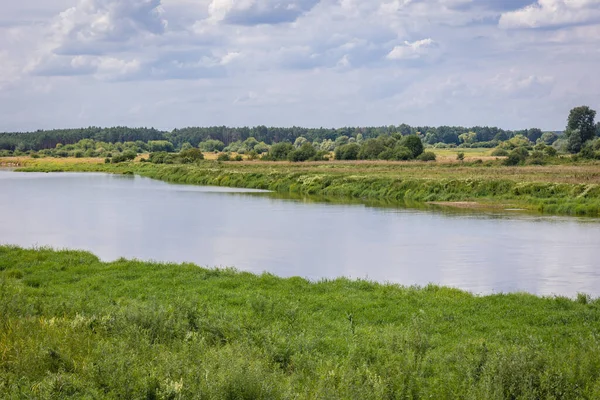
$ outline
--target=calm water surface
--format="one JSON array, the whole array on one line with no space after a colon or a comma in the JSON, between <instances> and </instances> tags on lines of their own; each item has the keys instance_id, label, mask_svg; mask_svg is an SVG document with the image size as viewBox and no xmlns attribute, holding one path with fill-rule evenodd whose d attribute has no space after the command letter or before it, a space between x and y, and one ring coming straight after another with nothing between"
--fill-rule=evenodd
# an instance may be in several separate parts
<instances>
[{"instance_id":1,"label":"calm water surface","mask_svg":"<svg viewBox=\"0 0 600 400\"><path fill-rule=\"evenodd\" d=\"M434 283L481 293L524 291L545 295L558 294L572 296L581 291L600 297L600 220L506 214L464 214L368 207L361 205L334 205L275 199L267 195L245 190L177 185L136 177L76 173L60 174L26 173L0 171L0 243L24 246L47 246L90 250L104 260L113 260L119 257L178 262L191 262L205 266L234 266L238 269L258 273L266 271L282 276L300 276L312 279L346 276L408 285Z\"/></svg>"}]
</instances>

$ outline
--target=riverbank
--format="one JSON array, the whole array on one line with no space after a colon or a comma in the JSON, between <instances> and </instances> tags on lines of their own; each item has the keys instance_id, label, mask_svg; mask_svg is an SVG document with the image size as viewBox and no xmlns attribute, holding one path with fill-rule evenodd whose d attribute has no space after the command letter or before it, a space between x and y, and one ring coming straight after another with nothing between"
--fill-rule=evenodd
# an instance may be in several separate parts
<instances>
[{"instance_id":1,"label":"riverbank","mask_svg":"<svg viewBox=\"0 0 600 400\"><path fill-rule=\"evenodd\" d=\"M598 398L600 394L600 302L581 295L575 300L516 294L479 297L457 290L432 286L412 288L343 279L311 283L301 278L281 279L269 274L255 275L227 269L213 270L190 265L158 264L124 260L104 264L91 254L77 251L27 250L0 245L0 397L159 398L246 398L250 399L305 398L489 398Z\"/></svg>"},{"instance_id":2,"label":"riverbank","mask_svg":"<svg viewBox=\"0 0 600 400\"><path fill-rule=\"evenodd\" d=\"M600 212L600 163L560 165L506 167L497 162L448 163L334 162L309 163L265 162L226 162L206 161L191 165L160 165L137 162L110 164L88 160L78 162L74 159L31 159L21 161L23 171L57 172L62 171L101 172L133 174L175 183L263 189L285 194L315 195L342 199L379 200L398 203L416 203L455 204L476 203L478 209L524 209L551 214L598 216Z\"/></svg>"}]
</instances>

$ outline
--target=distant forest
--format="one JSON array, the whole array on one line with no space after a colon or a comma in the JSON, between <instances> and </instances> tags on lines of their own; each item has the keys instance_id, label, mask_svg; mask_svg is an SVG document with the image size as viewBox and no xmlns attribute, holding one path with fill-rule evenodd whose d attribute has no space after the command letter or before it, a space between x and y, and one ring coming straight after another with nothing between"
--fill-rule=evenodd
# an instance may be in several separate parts
<instances>
[{"instance_id":1,"label":"distant forest","mask_svg":"<svg viewBox=\"0 0 600 400\"><path fill-rule=\"evenodd\" d=\"M33 132L12 132L0 133L0 150L15 151L36 151L55 148L57 144L68 145L77 143L84 139L91 139L97 142L120 143L140 141L146 143L150 141L165 140L170 141L177 150L187 142L194 147L208 140L218 140L227 145L253 137L259 142L270 144L285 142L294 143L297 138L302 137L311 142L334 141L341 137L355 138L360 134L365 139L398 133L405 135L418 134L426 144L444 143L448 144L477 143L483 147L493 147L500 141L507 140L517 135L523 135L534 143L542 136L543 132L536 128L517 131L504 130L496 127L469 127L450 126L430 127L426 126L416 127L403 124L398 126L366 127L349 127L332 129L292 127L286 128L261 126L232 128L223 126L207 127L191 127L169 131L162 131L152 128L140 128L118 127L107 128L93 127L74 129L40 130Z\"/></svg>"}]
</instances>

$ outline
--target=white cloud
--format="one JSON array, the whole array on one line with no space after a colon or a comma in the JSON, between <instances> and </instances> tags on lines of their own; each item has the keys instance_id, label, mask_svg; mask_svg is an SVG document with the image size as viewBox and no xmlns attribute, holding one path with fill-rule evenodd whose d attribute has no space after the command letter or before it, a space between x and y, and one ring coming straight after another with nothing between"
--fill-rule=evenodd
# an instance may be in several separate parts
<instances>
[{"instance_id":1,"label":"white cloud","mask_svg":"<svg viewBox=\"0 0 600 400\"><path fill-rule=\"evenodd\" d=\"M1 124L19 129L86 125L141 124L169 128L194 125L379 125L405 122L417 125L482 124L514 128L537 126L547 129L562 127L568 107L582 103L599 109L597 70L600 59L598 43L600 25L591 25L598 0L544 0L524 9L535 0L170 0L21 0L24 4L12 2L0 17L0 108L6 110ZM584 24L563 29L523 29L515 32L497 26L500 18L522 28L519 15L536 22L540 27L565 26L564 18ZM558 16L544 16L550 4L558 5ZM549 17L564 19L559 25L548 25ZM86 112L78 116L72 112L85 106Z\"/></svg>"},{"instance_id":2,"label":"white cloud","mask_svg":"<svg viewBox=\"0 0 600 400\"><path fill-rule=\"evenodd\" d=\"M215 21L223 21L227 23L245 25L270 24L275 24L294 21L301 15L308 11L317 4L320 0L212 0L208 8L211 19Z\"/></svg>"},{"instance_id":3,"label":"white cloud","mask_svg":"<svg viewBox=\"0 0 600 400\"><path fill-rule=\"evenodd\" d=\"M524 8L514 11L507 12L502 15L499 22L500 27L505 29L516 28L535 28L558 27L572 25L576 25L600 22L600 1L596 0L538 0L537 2Z\"/></svg>"},{"instance_id":4,"label":"white cloud","mask_svg":"<svg viewBox=\"0 0 600 400\"><path fill-rule=\"evenodd\" d=\"M386 58L393 60L412 60L421 58L431 53L431 49L437 49L438 45L435 41L430 38L428 38L412 42L405 41L402 45L396 46L389 52Z\"/></svg>"}]
</instances>

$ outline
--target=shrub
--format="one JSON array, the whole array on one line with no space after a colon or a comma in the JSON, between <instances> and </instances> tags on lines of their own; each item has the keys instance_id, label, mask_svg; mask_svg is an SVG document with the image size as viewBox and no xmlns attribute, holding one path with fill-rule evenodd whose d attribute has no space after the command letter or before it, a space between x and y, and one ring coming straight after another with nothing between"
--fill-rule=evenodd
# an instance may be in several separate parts
<instances>
[{"instance_id":1,"label":"shrub","mask_svg":"<svg viewBox=\"0 0 600 400\"><path fill-rule=\"evenodd\" d=\"M316 156L316 150L310 142L304 142L299 148L293 151L288 155L288 159L293 162L301 162L306 161Z\"/></svg>"},{"instance_id":2,"label":"shrub","mask_svg":"<svg viewBox=\"0 0 600 400\"><path fill-rule=\"evenodd\" d=\"M148 161L155 164L172 164L173 162L173 155L166 152L157 152L155 153L151 153L149 157Z\"/></svg>"},{"instance_id":3,"label":"shrub","mask_svg":"<svg viewBox=\"0 0 600 400\"><path fill-rule=\"evenodd\" d=\"M225 145L224 143L218 140L211 140L213 139L199 143L198 147L201 151L206 152L221 151L224 149Z\"/></svg>"},{"instance_id":4,"label":"shrub","mask_svg":"<svg viewBox=\"0 0 600 400\"><path fill-rule=\"evenodd\" d=\"M417 157L418 160L423 161L436 161L436 154L432 152L428 151L426 151Z\"/></svg>"},{"instance_id":5,"label":"shrub","mask_svg":"<svg viewBox=\"0 0 600 400\"><path fill-rule=\"evenodd\" d=\"M554 147L548 146L544 149L544 152L547 156L554 157L556 156L558 152L557 151Z\"/></svg>"},{"instance_id":6,"label":"shrub","mask_svg":"<svg viewBox=\"0 0 600 400\"><path fill-rule=\"evenodd\" d=\"M220 153L217 158L217 161L231 161L231 158L229 153Z\"/></svg>"},{"instance_id":7,"label":"shrub","mask_svg":"<svg viewBox=\"0 0 600 400\"><path fill-rule=\"evenodd\" d=\"M496 149L492 151L491 155L495 157L505 157L509 155L509 152L506 150L502 148L496 148Z\"/></svg>"},{"instance_id":8,"label":"shrub","mask_svg":"<svg viewBox=\"0 0 600 400\"><path fill-rule=\"evenodd\" d=\"M133 160L135 159L137 155L136 153L132 151L127 151L129 152L122 153L112 158L111 162L114 163L118 163Z\"/></svg>"},{"instance_id":9,"label":"shrub","mask_svg":"<svg viewBox=\"0 0 600 400\"><path fill-rule=\"evenodd\" d=\"M404 161L413 159L413 152L406 147L401 145L398 145L392 149L389 149L380 154L379 158L383 160L398 161Z\"/></svg>"},{"instance_id":10,"label":"shrub","mask_svg":"<svg viewBox=\"0 0 600 400\"><path fill-rule=\"evenodd\" d=\"M361 147L355 143L352 143L340 146L335 149L335 160L357 160L361 151Z\"/></svg>"},{"instance_id":11,"label":"shrub","mask_svg":"<svg viewBox=\"0 0 600 400\"><path fill-rule=\"evenodd\" d=\"M357 158L362 159L371 159L373 160L378 159L379 155L386 150L386 148L381 140L373 139L367 139L363 144L358 152ZM341 147L351 146L351 144L346 144L348 145L338 147L338 149ZM344 158L347 159L352 159L350 158Z\"/></svg>"},{"instance_id":12,"label":"shrub","mask_svg":"<svg viewBox=\"0 0 600 400\"><path fill-rule=\"evenodd\" d=\"M455 158L459 161L464 161L465 157L465 154L463 152L459 152L458 154L457 152L457 157Z\"/></svg>"},{"instance_id":13,"label":"shrub","mask_svg":"<svg viewBox=\"0 0 600 400\"><path fill-rule=\"evenodd\" d=\"M274 160L272 161L284 160L288 159L289 154L294 150L293 144L286 142L281 143L277 143L272 145L265 159Z\"/></svg>"},{"instance_id":14,"label":"shrub","mask_svg":"<svg viewBox=\"0 0 600 400\"><path fill-rule=\"evenodd\" d=\"M191 148L187 150L185 150L180 152L179 157L181 162L185 164L186 163L193 163L204 159L204 156L201 150L196 148Z\"/></svg>"},{"instance_id":15,"label":"shrub","mask_svg":"<svg viewBox=\"0 0 600 400\"><path fill-rule=\"evenodd\" d=\"M423 144L420 138L416 135L410 135L403 137L401 141L400 140L400 145L409 149L412 154L412 158L415 158L422 154L424 150Z\"/></svg>"},{"instance_id":16,"label":"shrub","mask_svg":"<svg viewBox=\"0 0 600 400\"><path fill-rule=\"evenodd\" d=\"M504 161L504 165L511 166L519 165L521 163L527 158L528 154L528 151L527 153L527 157L522 151L518 151L518 149L514 149L516 150L511 151L508 156Z\"/></svg>"}]
</instances>

